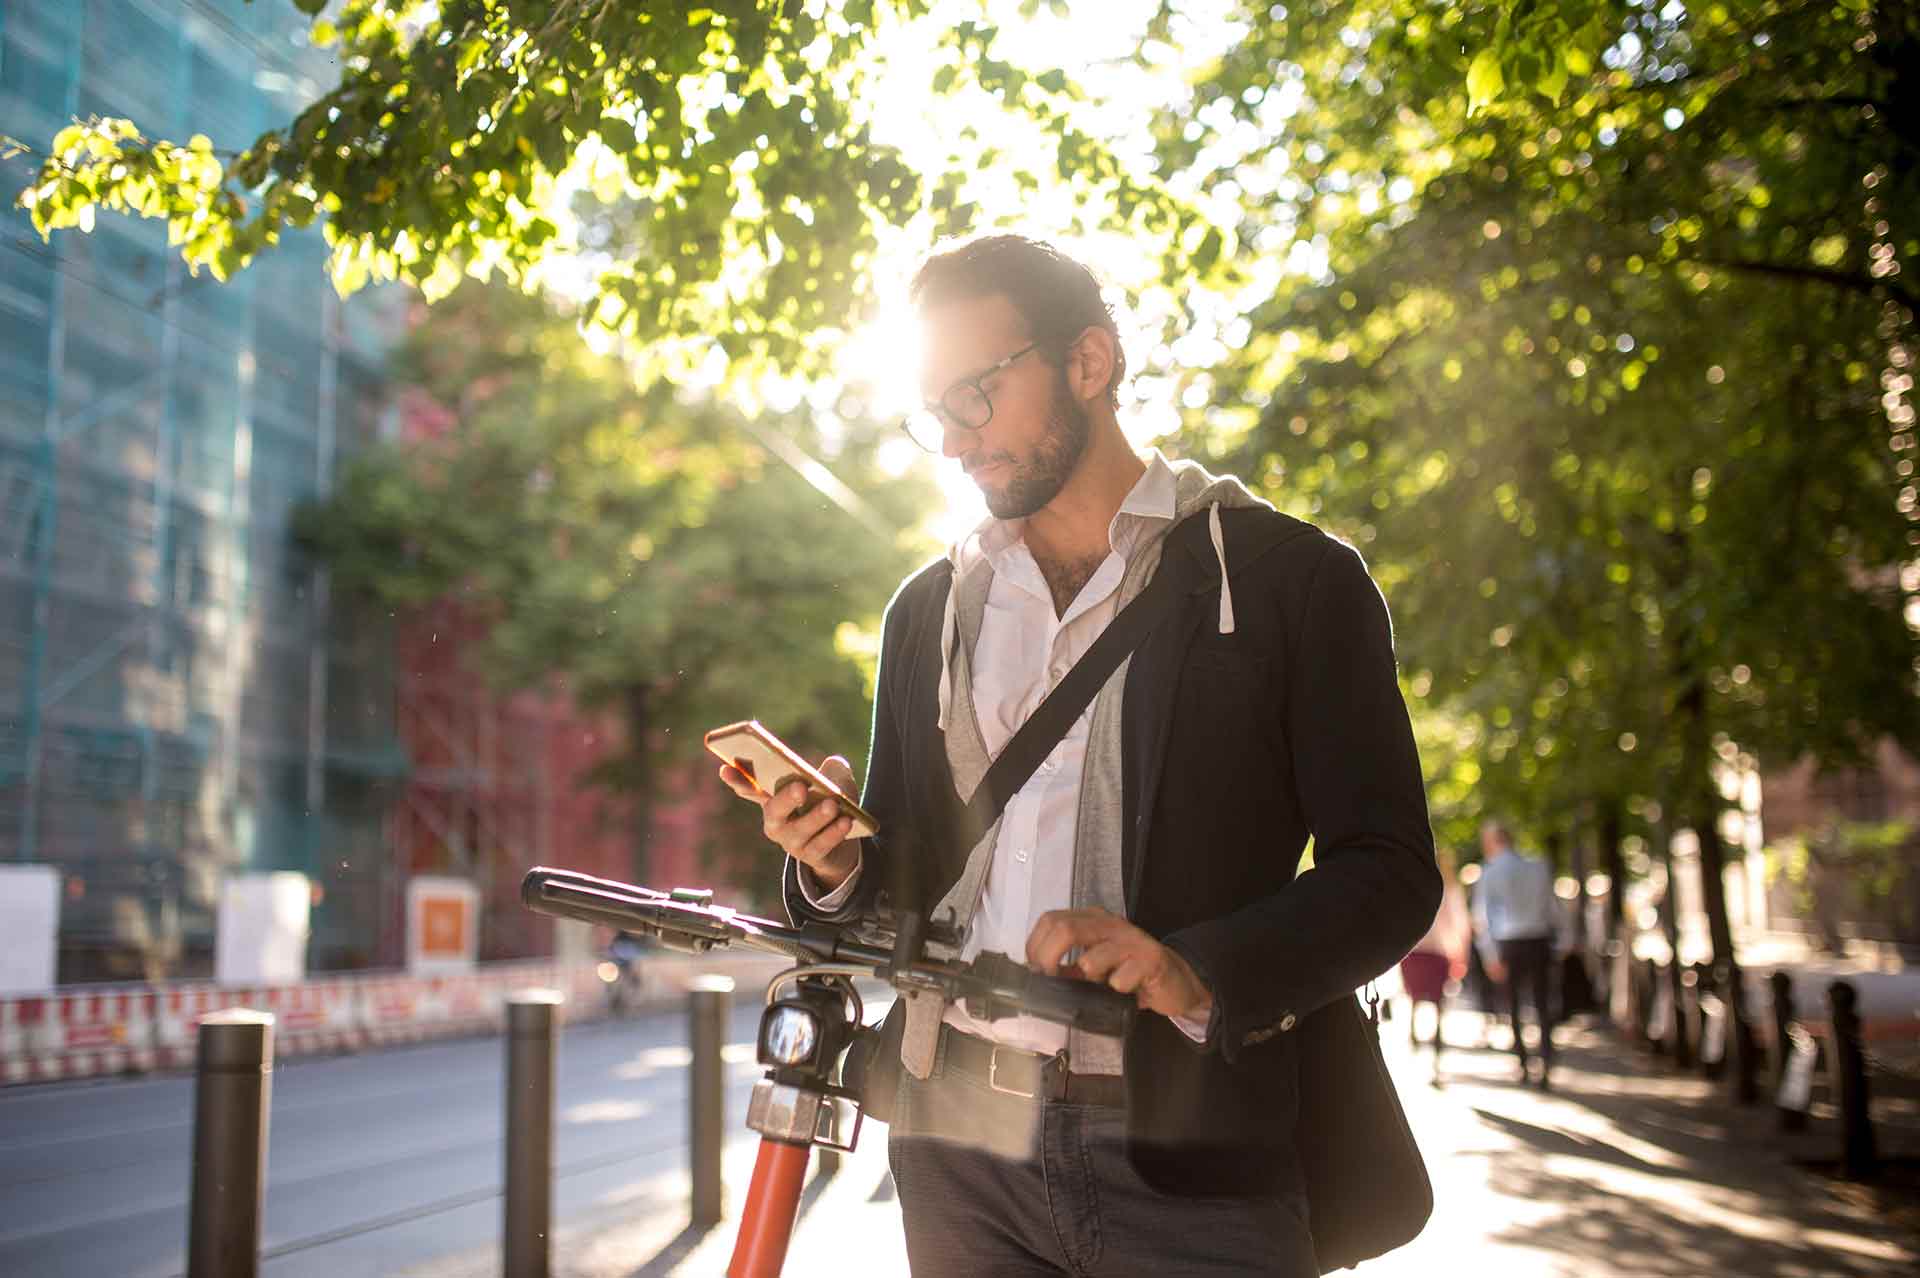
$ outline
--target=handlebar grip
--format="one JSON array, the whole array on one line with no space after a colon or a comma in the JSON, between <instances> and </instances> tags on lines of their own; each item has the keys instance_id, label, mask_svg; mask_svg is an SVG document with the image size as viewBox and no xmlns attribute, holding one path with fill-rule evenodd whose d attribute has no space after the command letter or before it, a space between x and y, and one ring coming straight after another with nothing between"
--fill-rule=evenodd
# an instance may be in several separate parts
<instances>
[{"instance_id":1,"label":"handlebar grip","mask_svg":"<svg viewBox=\"0 0 1920 1278\"><path fill-rule=\"evenodd\" d=\"M1093 982L1034 973L1030 975L1024 995L1030 1014L1057 1021L1092 1033L1124 1035L1137 1008L1135 997Z\"/></svg>"},{"instance_id":2,"label":"handlebar grip","mask_svg":"<svg viewBox=\"0 0 1920 1278\"><path fill-rule=\"evenodd\" d=\"M1125 1034L1137 1006L1132 995L1120 993L1101 983L1037 973L1002 954L991 952L980 954L972 964L971 979L979 984L963 996L970 1014L989 1020L1006 1015L1026 1014L1090 1032L1116 1035Z\"/></svg>"}]
</instances>

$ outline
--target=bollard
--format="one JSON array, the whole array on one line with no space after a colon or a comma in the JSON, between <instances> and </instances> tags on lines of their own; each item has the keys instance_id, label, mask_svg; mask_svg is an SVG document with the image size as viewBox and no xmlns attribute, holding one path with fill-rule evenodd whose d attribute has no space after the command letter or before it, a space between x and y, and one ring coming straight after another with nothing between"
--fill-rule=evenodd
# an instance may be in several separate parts
<instances>
[{"instance_id":1,"label":"bollard","mask_svg":"<svg viewBox=\"0 0 1920 1278\"><path fill-rule=\"evenodd\" d=\"M248 1278L259 1271L269 1121L274 1019L270 1013L232 1008L204 1016L198 1031L195 1091L194 1134L187 1270L189 1278Z\"/></svg>"},{"instance_id":2,"label":"bollard","mask_svg":"<svg viewBox=\"0 0 1920 1278\"><path fill-rule=\"evenodd\" d=\"M1712 971L1705 963L1688 964L1683 980L1693 990L1693 1040L1697 1047L1695 1062L1703 1077L1714 1080L1720 1076L1726 1050L1726 1010L1714 985Z\"/></svg>"},{"instance_id":3,"label":"bollard","mask_svg":"<svg viewBox=\"0 0 1920 1278\"><path fill-rule=\"evenodd\" d=\"M1657 1049L1658 1026L1656 1022L1659 982L1657 969L1653 959L1642 959L1636 966L1634 979L1636 1032L1643 1046Z\"/></svg>"},{"instance_id":4,"label":"bollard","mask_svg":"<svg viewBox=\"0 0 1920 1278\"><path fill-rule=\"evenodd\" d=\"M1673 1011L1671 1020L1672 1034L1670 1049L1675 1067L1684 1070L1692 1067L1694 1059L1690 1030L1690 1026L1694 1011L1695 980L1692 973L1676 957L1667 964L1666 978L1670 986Z\"/></svg>"},{"instance_id":5,"label":"bollard","mask_svg":"<svg viewBox=\"0 0 1920 1278\"><path fill-rule=\"evenodd\" d=\"M1878 1160L1869 1108L1870 1102L1861 1024L1857 1008L1857 993L1851 983L1836 979L1828 987L1843 1138L1842 1164L1846 1175L1858 1179L1869 1179L1878 1171Z\"/></svg>"},{"instance_id":6,"label":"bollard","mask_svg":"<svg viewBox=\"0 0 1920 1278\"><path fill-rule=\"evenodd\" d=\"M548 988L516 991L507 997L505 1141L505 1189L503 1215L503 1272L506 1278L548 1278L551 1267L551 1224L553 1181L553 1116L557 1049L556 1028L564 995Z\"/></svg>"},{"instance_id":7,"label":"bollard","mask_svg":"<svg viewBox=\"0 0 1920 1278\"><path fill-rule=\"evenodd\" d=\"M717 1224L724 1214L721 1156L723 1132L725 1068L722 1057L727 1031L733 982L730 978L711 974L696 979L689 992L689 1032L692 1055L690 1127L691 1223L699 1229Z\"/></svg>"},{"instance_id":8,"label":"bollard","mask_svg":"<svg viewBox=\"0 0 1920 1278\"><path fill-rule=\"evenodd\" d=\"M1655 1051L1663 1055L1672 1055L1676 1027L1681 1019L1676 997L1677 986L1669 978L1669 966L1650 959L1649 991L1650 995L1647 1029L1648 1039Z\"/></svg>"},{"instance_id":9,"label":"bollard","mask_svg":"<svg viewBox=\"0 0 1920 1278\"><path fill-rule=\"evenodd\" d=\"M1631 957L1626 946L1619 939L1606 942L1604 963L1607 973L1607 993L1609 1014L1617 1031L1630 1032L1633 1022L1633 1002L1630 973Z\"/></svg>"},{"instance_id":10,"label":"bollard","mask_svg":"<svg viewBox=\"0 0 1920 1278\"><path fill-rule=\"evenodd\" d=\"M1758 1040L1753 1026L1751 1010L1746 1002L1746 990L1744 974L1738 966L1726 961L1719 968L1723 989L1723 997L1730 1017L1731 1089L1734 1102L1742 1106L1756 1103L1759 1098L1758 1072L1759 1064Z\"/></svg>"},{"instance_id":11,"label":"bollard","mask_svg":"<svg viewBox=\"0 0 1920 1278\"><path fill-rule=\"evenodd\" d=\"M1765 980L1774 996L1774 1053L1772 1053L1774 1094L1780 1094L1780 1087L1788 1078L1788 1062L1793 1056L1793 975L1787 971L1776 971Z\"/></svg>"}]
</instances>

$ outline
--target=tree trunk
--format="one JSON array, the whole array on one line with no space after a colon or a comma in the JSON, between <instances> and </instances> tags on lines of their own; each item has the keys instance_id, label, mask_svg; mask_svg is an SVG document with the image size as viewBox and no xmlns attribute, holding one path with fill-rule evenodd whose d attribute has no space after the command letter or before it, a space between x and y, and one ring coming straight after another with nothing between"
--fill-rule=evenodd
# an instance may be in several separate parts
<instances>
[{"instance_id":1,"label":"tree trunk","mask_svg":"<svg viewBox=\"0 0 1920 1278\"><path fill-rule=\"evenodd\" d=\"M1676 703L1683 740L1682 784L1688 788L1686 808L1679 814L1695 831L1699 849L1703 909L1707 918L1713 965L1735 961L1724 886L1724 850L1717 823L1724 805L1713 777L1704 679L1690 678Z\"/></svg>"},{"instance_id":2,"label":"tree trunk","mask_svg":"<svg viewBox=\"0 0 1920 1278\"><path fill-rule=\"evenodd\" d=\"M1606 914L1606 941L1625 941L1624 906L1627 873L1622 852L1623 820L1619 800L1609 797L1601 806L1598 829L1600 864L1610 883Z\"/></svg>"},{"instance_id":3,"label":"tree trunk","mask_svg":"<svg viewBox=\"0 0 1920 1278\"><path fill-rule=\"evenodd\" d=\"M1591 949L1587 928L1588 883L1590 863L1584 831L1576 830L1569 843L1569 873L1576 883L1571 930L1572 943L1577 954L1587 955Z\"/></svg>"},{"instance_id":4,"label":"tree trunk","mask_svg":"<svg viewBox=\"0 0 1920 1278\"><path fill-rule=\"evenodd\" d=\"M1684 1068L1691 1064L1690 1028L1683 979L1683 966L1680 958L1679 901L1678 882L1672 851L1671 806L1663 806L1662 819L1655 825L1654 835L1666 874L1666 887L1659 911L1671 955L1662 978L1668 981L1673 1011L1670 1036L1667 1045L1676 1066Z\"/></svg>"}]
</instances>

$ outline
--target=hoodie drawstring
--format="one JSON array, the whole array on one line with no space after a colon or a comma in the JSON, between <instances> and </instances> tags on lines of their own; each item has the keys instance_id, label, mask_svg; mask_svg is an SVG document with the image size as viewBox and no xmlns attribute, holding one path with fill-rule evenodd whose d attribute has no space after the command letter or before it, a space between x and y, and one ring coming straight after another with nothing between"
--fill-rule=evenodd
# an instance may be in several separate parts
<instances>
[{"instance_id":1,"label":"hoodie drawstring","mask_svg":"<svg viewBox=\"0 0 1920 1278\"><path fill-rule=\"evenodd\" d=\"M946 730L951 701L951 656L957 637L957 597L959 589L958 574L956 570L947 592L941 631L941 668L938 689L938 704L937 727L942 733Z\"/></svg>"},{"instance_id":2,"label":"hoodie drawstring","mask_svg":"<svg viewBox=\"0 0 1920 1278\"><path fill-rule=\"evenodd\" d=\"M1234 633L1235 625L1221 523L1219 515L1220 504L1216 501L1210 505L1208 518L1210 538L1217 558L1220 571L1220 596L1218 632L1223 635Z\"/></svg>"}]
</instances>

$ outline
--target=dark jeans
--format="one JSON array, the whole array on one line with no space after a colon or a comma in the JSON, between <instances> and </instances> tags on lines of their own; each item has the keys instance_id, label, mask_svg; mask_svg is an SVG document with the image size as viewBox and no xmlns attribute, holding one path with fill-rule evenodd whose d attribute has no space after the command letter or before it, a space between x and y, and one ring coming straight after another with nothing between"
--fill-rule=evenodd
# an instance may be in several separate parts
<instances>
[{"instance_id":1,"label":"dark jeans","mask_svg":"<svg viewBox=\"0 0 1920 1278\"><path fill-rule=\"evenodd\" d=\"M1498 941L1501 960L1507 970L1507 994L1509 1015L1514 1035L1514 1048L1524 1072L1530 1057L1521 1032L1521 1000L1523 986L1535 1011L1540 1031L1540 1051L1543 1073L1551 1070L1553 1059L1553 998L1550 984L1552 963L1551 940L1544 937Z\"/></svg>"},{"instance_id":2,"label":"dark jeans","mask_svg":"<svg viewBox=\"0 0 1920 1278\"><path fill-rule=\"evenodd\" d=\"M1262 1274L1285 1278L1318 1278L1304 1198L1183 1198L1162 1193L1143 1182L1124 1157L1124 1114L1120 1109L1023 1100L998 1093L970 1078L947 1075L937 1074L924 1082L906 1077L889 1135L889 1158L902 1209L909 1261L915 1278L998 1278L1016 1275L1130 1276Z\"/></svg>"}]
</instances>

